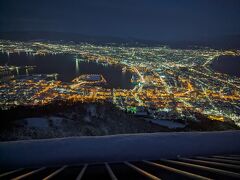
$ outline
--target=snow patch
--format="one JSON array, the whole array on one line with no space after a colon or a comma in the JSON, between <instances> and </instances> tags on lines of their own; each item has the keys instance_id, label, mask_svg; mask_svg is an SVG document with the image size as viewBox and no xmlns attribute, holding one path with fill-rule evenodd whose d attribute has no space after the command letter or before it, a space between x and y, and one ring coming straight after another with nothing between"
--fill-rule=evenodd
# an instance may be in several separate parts
<instances>
[{"instance_id":1,"label":"snow patch","mask_svg":"<svg viewBox=\"0 0 240 180\"><path fill-rule=\"evenodd\" d=\"M54 116L51 116L48 118L52 125L52 126L57 127L61 127L62 125L63 118Z\"/></svg>"},{"instance_id":2,"label":"snow patch","mask_svg":"<svg viewBox=\"0 0 240 180\"><path fill-rule=\"evenodd\" d=\"M159 124L158 125L166 127L170 129L182 128L186 127L186 125L181 123L176 122L169 120L155 119L157 120L150 119L146 119L149 121L155 124Z\"/></svg>"},{"instance_id":3,"label":"snow patch","mask_svg":"<svg viewBox=\"0 0 240 180\"><path fill-rule=\"evenodd\" d=\"M62 165L67 164L79 163L126 161L155 160L163 158L175 158L178 156L186 157L197 156L202 156L224 154L240 154L240 131L221 131L219 132L191 132L169 133L132 134L121 135L86 137L77 137L53 139L37 140L12 141L8 142L0 142L0 167L15 167L38 166Z\"/></svg>"},{"instance_id":4,"label":"snow patch","mask_svg":"<svg viewBox=\"0 0 240 180\"><path fill-rule=\"evenodd\" d=\"M32 128L47 128L49 127L48 120L49 119L37 117L35 118L25 118L24 121L26 122L27 126L27 127Z\"/></svg>"}]
</instances>

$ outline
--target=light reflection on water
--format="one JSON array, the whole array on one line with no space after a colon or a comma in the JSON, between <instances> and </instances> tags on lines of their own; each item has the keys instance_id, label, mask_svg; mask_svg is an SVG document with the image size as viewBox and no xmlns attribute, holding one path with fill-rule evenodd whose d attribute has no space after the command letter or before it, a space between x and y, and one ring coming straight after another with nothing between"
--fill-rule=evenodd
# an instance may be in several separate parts
<instances>
[{"instance_id":1,"label":"light reflection on water","mask_svg":"<svg viewBox=\"0 0 240 180\"><path fill-rule=\"evenodd\" d=\"M0 53L0 65L28 66L36 66L35 70L28 70L16 69L16 74L48 74L57 73L59 74L58 79L65 82L69 82L79 75L84 74L102 74L107 81L107 88L116 88L131 89L132 85L130 81L132 74L128 72L123 73L121 67L114 65L110 65L106 66L99 63L93 62L84 61L81 59L76 59L76 57L72 55L65 54L57 55L33 56L22 53L18 54L18 53L8 55L6 54Z\"/></svg>"}]
</instances>

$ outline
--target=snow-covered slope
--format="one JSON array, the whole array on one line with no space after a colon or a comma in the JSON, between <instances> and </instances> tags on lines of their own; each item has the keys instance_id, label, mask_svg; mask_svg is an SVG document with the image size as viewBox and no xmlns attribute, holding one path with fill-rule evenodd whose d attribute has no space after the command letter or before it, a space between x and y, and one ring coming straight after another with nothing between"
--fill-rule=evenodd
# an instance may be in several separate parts
<instances>
[{"instance_id":1,"label":"snow-covered slope","mask_svg":"<svg viewBox=\"0 0 240 180\"><path fill-rule=\"evenodd\" d=\"M0 144L0 166L24 167L24 166L64 164L94 162L135 160L168 158L172 158L178 156L193 156L200 155L223 154L240 153L240 131L226 131L224 132L199 132L163 133L141 134L121 135L89 137L76 137L55 139L37 140L2 142Z\"/></svg>"}]
</instances>

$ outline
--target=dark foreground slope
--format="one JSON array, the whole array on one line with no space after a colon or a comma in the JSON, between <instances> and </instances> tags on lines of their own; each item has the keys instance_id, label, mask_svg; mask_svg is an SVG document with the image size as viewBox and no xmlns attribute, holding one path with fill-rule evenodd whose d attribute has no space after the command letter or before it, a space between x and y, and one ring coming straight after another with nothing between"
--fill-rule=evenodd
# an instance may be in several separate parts
<instances>
[{"instance_id":1,"label":"dark foreground slope","mask_svg":"<svg viewBox=\"0 0 240 180\"><path fill-rule=\"evenodd\" d=\"M158 132L171 131L168 129L146 121L131 114L129 114L118 109L112 105L107 103L103 104L82 104L81 103L72 105L68 104L60 105L51 105L40 107L20 107L6 112L2 111L1 117L7 117L1 121L0 134L0 141L31 139L56 138L57 137L82 136L94 136L118 134L135 133L143 133Z\"/></svg>"},{"instance_id":2,"label":"dark foreground slope","mask_svg":"<svg viewBox=\"0 0 240 180\"><path fill-rule=\"evenodd\" d=\"M33 139L59 138L63 137L80 136L99 136L119 134L144 133L179 131L210 131L235 130L240 129L232 121L226 122L212 121L201 115L196 114L197 121L179 119L177 122L172 120L161 120L165 123L156 123L149 121L149 118L140 117L120 110L110 103L81 103L59 102L55 102L55 103L42 106L21 106L13 109L0 111L0 117L6 117L1 119L0 126L0 141L24 140Z\"/></svg>"}]
</instances>

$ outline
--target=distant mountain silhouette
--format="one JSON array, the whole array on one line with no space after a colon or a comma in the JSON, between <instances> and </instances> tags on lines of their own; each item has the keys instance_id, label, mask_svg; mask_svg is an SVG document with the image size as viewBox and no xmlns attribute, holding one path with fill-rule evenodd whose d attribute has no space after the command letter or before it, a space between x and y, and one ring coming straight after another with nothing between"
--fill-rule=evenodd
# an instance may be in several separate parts
<instances>
[{"instance_id":1,"label":"distant mountain silhouette","mask_svg":"<svg viewBox=\"0 0 240 180\"><path fill-rule=\"evenodd\" d=\"M55 32L34 32L22 31L18 31L16 32L0 32L0 39L12 40L23 41L33 41L37 40L44 41L60 41L68 42L72 41L76 43L83 42L101 44L113 43L122 44L126 44L137 45L138 43L145 44L153 44L153 43L157 44L157 42L136 39L134 38L125 38L106 36L95 36L85 35L77 33L73 33Z\"/></svg>"},{"instance_id":2,"label":"distant mountain silhouette","mask_svg":"<svg viewBox=\"0 0 240 180\"><path fill-rule=\"evenodd\" d=\"M116 37L106 36L95 36L85 35L77 33L53 32L42 32L20 31L14 32L0 32L0 39L14 40L19 41L58 41L69 42L71 41L76 43L83 42L97 44L105 44L114 43L118 45L123 44L126 46L152 46L167 45L174 48L186 48L205 47L209 47L219 49L233 49L240 48L240 35L233 35L225 36L210 38L203 38L199 40L195 40L191 41L188 40L184 41L167 41L147 40L129 37L127 38Z\"/></svg>"},{"instance_id":3,"label":"distant mountain silhouette","mask_svg":"<svg viewBox=\"0 0 240 180\"><path fill-rule=\"evenodd\" d=\"M221 36L209 38L203 38L199 40L190 41L186 41L172 42L169 43L171 47L178 48L195 47L193 46L202 47L208 47L218 49L240 49L240 34L236 35L231 35Z\"/></svg>"}]
</instances>

